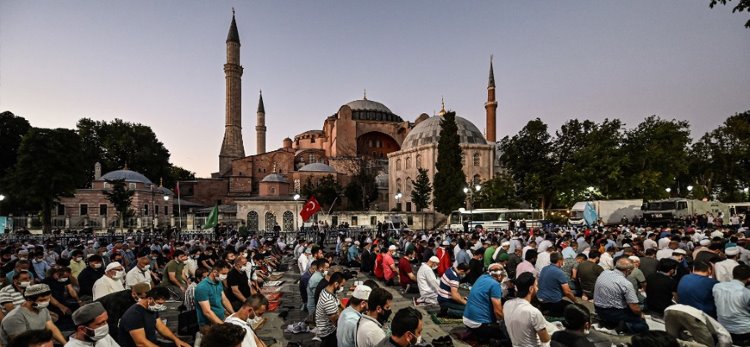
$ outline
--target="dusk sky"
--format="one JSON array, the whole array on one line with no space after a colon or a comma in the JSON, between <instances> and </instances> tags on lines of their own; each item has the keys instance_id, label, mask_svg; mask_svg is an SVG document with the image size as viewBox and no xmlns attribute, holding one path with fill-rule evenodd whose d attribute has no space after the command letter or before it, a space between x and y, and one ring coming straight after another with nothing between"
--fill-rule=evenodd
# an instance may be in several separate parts
<instances>
[{"instance_id":1,"label":"dusk sky","mask_svg":"<svg viewBox=\"0 0 750 347\"><path fill-rule=\"evenodd\" d=\"M234 5L242 45L243 131L246 155L255 154L255 116L259 90L263 90L266 113L268 151L280 147L282 139L310 129L321 129L324 120L349 101L362 98L364 88L369 99L381 102L406 120L413 121L421 113L435 114L443 96L447 107L483 129L489 57L493 53L498 103L498 137L516 134L528 120L539 117L550 125L552 132L568 119L621 118L630 128L651 114L690 121L694 139L717 127L730 115L750 109L750 29L744 28L748 13L731 13L731 6L708 7L710 0L552 1L68 1L0 0L0 111L10 111L29 120L33 126L74 128L78 119L110 120L117 118L149 125L172 154L172 162L205 177L218 170L218 155L223 135L225 96L225 42Z\"/></svg>"}]
</instances>

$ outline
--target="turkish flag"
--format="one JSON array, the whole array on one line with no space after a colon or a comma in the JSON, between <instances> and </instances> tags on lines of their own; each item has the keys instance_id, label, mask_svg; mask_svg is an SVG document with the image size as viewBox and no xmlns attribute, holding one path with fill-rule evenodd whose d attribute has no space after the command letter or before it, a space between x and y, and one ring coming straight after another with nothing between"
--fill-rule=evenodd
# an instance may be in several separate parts
<instances>
[{"instance_id":1,"label":"turkish flag","mask_svg":"<svg viewBox=\"0 0 750 347\"><path fill-rule=\"evenodd\" d=\"M316 213L322 209L320 205L314 196L311 196L306 202L303 208L300 212L300 215L305 223L308 219Z\"/></svg>"}]
</instances>

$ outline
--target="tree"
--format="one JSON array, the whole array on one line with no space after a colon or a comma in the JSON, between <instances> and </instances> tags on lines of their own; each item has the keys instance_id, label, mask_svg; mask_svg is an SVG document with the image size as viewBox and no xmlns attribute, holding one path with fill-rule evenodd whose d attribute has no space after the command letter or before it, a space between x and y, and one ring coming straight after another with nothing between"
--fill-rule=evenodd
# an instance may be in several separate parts
<instances>
[{"instance_id":1,"label":"tree","mask_svg":"<svg viewBox=\"0 0 750 347\"><path fill-rule=\"evenodd\" d=\"M326 175L314 183L309 176L301 190L302 195L308 196L315 196L323 209L327 212L339 196L342 190L341 186L337 183L332 175Z\"/></svg>"},{"instance_id":2,"label":"tree","mask_svg":"<svg viewBox=\"0 0 750 347\"><path fill-rule=\"evenodd\" d=\"M175 167L169 163L170 153L149 126L137 123L132 123L117 119L111 122L99 121L83 118L77 124L77 130L83 141L82 152L87 170L91 170L96 162L100 162L104 172L120 169L127 167L132 170L140 172L154 182L159 182L162 178L166 187L173 187L179 179L194 177L193 173L187 172L181 168ZM85 187L94 177L90 175L78 184Z\"/></svg>"},{"instance_id":3,"label":"tree","mask_svg":"<svg viewBox=\"0 0 750 347\"><path fill-rule=\"evenodd\" d=\"M432 186L429 179L427 170L423 168L418 168L418 175L415 180L413 189L411 193L411 200L415 205L418 212L422 211L430 205L431 199L432 190Z\"/></svg>"},{"instance_id":4,"label":"tree","mask_svg":"<svg viewBox=\"0 0 750 347\"><path fill-rule=\"evenodd\" d=\"M437 211L445 215L449 215L453 211L464 205L465 195L463 191L466 180L461 159L462 153L455 116L455 112L451 111L444 114L440 125L441 127L438 144L438 156L436 164L436 168L437 172L434 178L434 206Z\"/></svg>"},{"instance_id":5,"label":"tree","mask_svg":"<svg viewBox=\"0 0 750 347\"><path fill-rule=\"evenodd\" d=\"M74 131L67 129L47 129L33 128L24 136L19 148L17 161L7 178L11 194L42 210L43 222L43 230L48 233L51 229L51 210L55 202L59 197L72 196L81 178L86 175L79 152L81 147L81 139Z\"/></svg>"},{"instance_id":6,"label":"tree","mask_svg":"<svg viewBox=\"0 0 750 347\"><path fill-rule=\"evenodd\" d=\"M688 172L688 150L691 141L688 121L665 120L655 116L648 117L635 128L625 132L625 137L623 145L623 152L628 154L628 159L624 167L623 178L624 184L622 188L627 196L649 199L658 199L670 196L665 190L670 187L674 192L679 193L680 183L678 179Z\"/></svg>"},{"instance_id":7,"label":"tree","mask_svg":"<svg viewBox=\"0 0 750 347\"><path fill-rule=\"evenodd\" d=\"M483 208L516 208L520 205L515 193L515 184L511 176L504 173L502 173L486 181L481 184L481 189L477 194L475 200L477 207L481 206Z\"/></svg>"},{"instance_id":8,"label":"tree","mask_svg":"<svg viewBox=\"0 0 750 347\"><path fill-rule=\"evenodd\" d=\"M378 192L375 177L376 177L373 162L359 159L356 163L355 172L345 190L345 194L348 201L350 210L367 210L372 202L376 201L378 197Z\"/></svg>"},{"instance_id":9,"label":"tree","mask_svg":"<svg viewBox=\"0 0 750 347\"><path fill-rule=\"evenodd\" d=\"M720 127L706 134L691 147L690 155L689 178L682 180L687 184L694 185L693 196L699 198L716 196L723 201L741 201L745 199L743 188L750 186L750 143L750 111L729 116Z\"/></svg>"},{"instance_id":10,"label":"tree","mask_svg":"<svg viewBox=\"0 0 750 347\"><path fill-rule=\"evenodd\" d=\"M0 113L0 178L5 177L9 174L16 162L19 148L24 136L31 128L30 124L25 118L15 115L8 111ZM19 212L23 210L22 201L14 196L8 194L8 188L4 187L4 180L0 179L0 194L5 193L6 197L2 204L10 209L11 212ZM5 211L0 211L0 215L9 210L3 209Z\"/></svg>"},{"instance_id":11,"label":"tree","mask_svg":"<svg viewBox=\"0 0 750 347\"><path fill-rule=\"evenodd\" d=\"M507 136L502 139L500 143L501 154L500 159L501 164L507 168L515 183L517 196L522 200L542 208L548 207L555 194L555 169L552 150L553 146L550 135L547 130L547 125L538 118L528 122L520 132L511 138Z\"/></svg>"},{"instance_id":12,"label":"tree","mask_svg":"<svg viewBox=\"0 0 750 347\"><path fill-rule=\"evenodd\" d=\"M116 180L106 180L112 186L112 190L103 192L108 200L112 203L119 215L119 226L122 231L125 219L133 215L133 212L130 207L133 199L134 191L127 189L127 187L124 179L120 179Z\"/></svg>"},{"instance_id":13,"label":"tree","mask_svg":"<svg viewBox=\"0 0 750 347\"><path fill-rule=\"evenodd\" d=\"M739 0L736 6L732 10L733 13L736 12L750 11L750 0ZM726 5L730 0L711 0L709 5L711 9L718 4ZM748 20L745 25L746 28L750 28L750 20Z\"/></svg>"}]
</instances>

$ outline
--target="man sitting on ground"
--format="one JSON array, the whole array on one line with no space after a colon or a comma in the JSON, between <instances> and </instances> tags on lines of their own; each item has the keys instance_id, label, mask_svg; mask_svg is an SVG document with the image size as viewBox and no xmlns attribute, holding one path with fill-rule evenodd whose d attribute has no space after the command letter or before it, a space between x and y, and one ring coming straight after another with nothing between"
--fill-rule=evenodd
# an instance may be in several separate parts
<instances>
[{"instance_id":1,"label":"man sitting on ground","mask_svg":"<svg viewBox=\"0 0 750 347\"><path fill-rule=\"evenodd\" d=\"M445 272L441 278L438 293L438 302L441 308L440 315L453 318L462 318L466 303L467 303L466 299L459 294L458 289L460 280L465 274L468 269L468 264L461 263L456 267L452 267L445 271Z\"/></svg>"},{"instance_id":2,"label":"man sitting on ground","mask_svg":"<svg viewBox=\"0 0 750 347\"><path fill-rule=\"evenodd\" d=\"M437 256L432 256L429 260L421 265L417 274L417 280L420 296L421 297L415 299L415 303L420 304L438 305L438 294L440 281L437 278L434 271L437 270L440 261Z\"/></svg>"},{"instance_id":3,"label":"man sitting on ground","mask_svg":"<svg viewBox=\"0 0 750 347\"><path fill-rule=\"evenodd\" d=\"M627 258L620 258L617 262L614 270L605 270L597 279L594 290L594 304L600 323L606 327L613 327L620 331L627 333L637 333L648 331L649 328L642 316L641 308L638 304L638 298L632 285L626 278L634 268L632 261Z\"/></svg>"},{"instance_id":4,"label":"man sitting on ground","mask_svg":"<svg viewBox=\"0 0 750 347\"><path fill-rule=\"evenodd\" d=\"M563 259L560 253L555 252L550 254L550 264L544 267L540 273L538 282L539 290L537 296L540 302L540 307L542 311L552 316L561 317L566 307L571 304L576 302L576 298L569 286L569 279L560 268L563 264ZM568 298L570 301L563 300L564 297Z\"/></svg>"},{"instance_id":5,"label":"man sitting on ground","mask_svg":"<svg viewBox=\"0 0 750 347\"><path fill-rule=\"evenodd\" d=\"M503 319L503 309L501 301L502 291L500 284L503 279L504 271L500 264L494 263L489 266L488 272L480 276L472 287L468 297L466 308L464 311L463 322L477 338L478 342L485 343L492 339L500 340L505 338L498 322Z\"/></svg>"}]
</instances>

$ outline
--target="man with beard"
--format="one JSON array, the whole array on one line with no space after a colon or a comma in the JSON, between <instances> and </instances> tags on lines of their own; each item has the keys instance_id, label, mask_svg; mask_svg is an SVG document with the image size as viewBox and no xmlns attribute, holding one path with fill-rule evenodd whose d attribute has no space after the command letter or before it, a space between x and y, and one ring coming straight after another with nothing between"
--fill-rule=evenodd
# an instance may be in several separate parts
<instances>
[{"instance_id":1,"label":"man with beard","mask_svg":"<svg viewBox=\"0 0 750 347\"><path fill-rule=\"evenodd\" d=\"M117 341L119 342L119 321L124 312L139 300L144 297L146 293L150 290L150 285L147 283L139 283L134 285L129 289L124 290L107 295L96 301L101 303L109 314L108 321L110 335Z\"/></svg>"},{"instance_id":2,"label":"man with beard","mask_svg":"<svg viewBox=\"0 0 750 347\"><path fill-rule=\"evenodd\" d=\"M382 288L374 288L370 294L367 301L368 310L366 314L362 316L358 324L356 335L356 345L359 347L372 347L377 346L387 338L383 326L387 321L391 314L391 304L394 297L388 291Z\"/></svg>"},{"instance_id":3,"label":"man with beard","mask_svg":"<svg viewBox=\"0 0 750 347\"><path fill-rule=\"evenodd\" d=\"M491 339L495 339L499 340L505 338L498 322L503 319L503 310L501 301L502 293L500 283L504 277L504 272L502 267L499 263L494 263L489 266L487 273L481 275L475 282L468 296L466 308L464 311L463 322L476 337L480 343L485 343Z\"/></svg>"}]
</instances>

